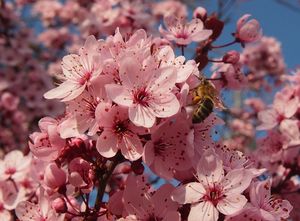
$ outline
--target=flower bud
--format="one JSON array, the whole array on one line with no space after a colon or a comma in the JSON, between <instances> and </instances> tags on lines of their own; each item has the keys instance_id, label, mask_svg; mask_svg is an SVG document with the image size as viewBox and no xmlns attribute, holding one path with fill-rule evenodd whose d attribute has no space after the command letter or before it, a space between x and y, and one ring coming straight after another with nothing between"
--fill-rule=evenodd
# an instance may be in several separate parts
<instances>
[{"instance_id":1,"label":"flower bud","mask_svg":"<svg viewBox=\"0 0 300 221\"><path fill-rule=\"evenodd\" d=\"M240 56L239 52L238 52L234 50L230 50L232 51L228 51L223 57L222 61L225 63L235 64L238 63L238 62L240 58Z\"/></svg>"},{"instance_id":2,"label":"flower bud","mask_svg":"<svg viewBox=\"0 0 300 221\"><path fill-rule=\"evenodd\" d=\"M56 163L52 163L48 165L45 170L45 174L44 181L45 185L52 189L54 189L58 188L62 186L66 183L66 176L65 172L56 165Z\"/></svg>"},{"instance_id":3,"label":"flower bud","mask_svg":"<svg viewBox=\"0 0 300 221\"><path fill-rule=\"evenodd\" d=\"M205 21L207 17L207 12L205 8L201 7L197 7L194 11L193 14L193 18L197 18L203 20L201 21Z\"/></svg>"},{"instance_id":4,"label":"flower bud","mask_svg":"<svg viewBox=\"0 0 300 221\"><path fill-rule=\"evenodd\" d=\"M52 202L52 208L58 213L65 213L67 210L68 209L65 201L63 198L60 197L56 199Z\"/></svg>"},{"instance_id":5,"label":"flower bud","mask_svg":"<svg viewBox=\"0 0 300 221\"><path fill-rule=\"evenodd\" d=\"M236 39L240 42L243 43L247 43L256 41L260 39L262 35L262 33L261 28L259 23L256 19L252 19L248 21L247 20L250 16L251 15L247 14L243 16L237 21L237 30L235 34Z\"/></svg>"}]
</instances>

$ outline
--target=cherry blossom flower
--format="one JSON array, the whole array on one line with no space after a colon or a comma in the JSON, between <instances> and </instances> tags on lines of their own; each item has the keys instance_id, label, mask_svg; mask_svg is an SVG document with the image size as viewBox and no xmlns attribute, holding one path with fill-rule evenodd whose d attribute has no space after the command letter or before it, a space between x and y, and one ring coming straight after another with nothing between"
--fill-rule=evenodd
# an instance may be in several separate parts
<instances>
[{"instance_id":1,"label":"cherry blossom flower","mask_svg":"<svg viewBox=\"0 0 300 221\"><path fill-rule=\"evenodd\" d=\"M66 107L66 119L61 122L59 126L59 131L62 138L66 138L78 136L88 131L87 135L94 135L97 131L99 126L98 125L95 118L95 112L98 104L108 99L105 92L104 85L108 83L112 83L110 79L105 76L98 76L98 78L94 80L90 86L83 93L73 100L66 102L67 106Z\"/></svg>"},{"instance_id":2,"label":"cherry blossom flower","mask_svg":"<svg viewBox=\"0 0 300 221\"><path fill-rule=\"evenodd\" d=\"M135 59L130 57L122 60L120 66L120 77L123 85L112 84L106 85L106 90L109 97L116 103L123 106L128 107L129 118L135 125L149 128L153 126L157 117L164 118L172 116L178 112L180 105L176 97L172 92L172 88L174 87L177 77L173 68L169 67L156 69L155 64L149 62L147 68L141 68Z\"/></svg>"},{"instance_id":3,"label":"cherry blossom flower","mask_svg":"<svg viewBox=\"0 0 300 221\"><path fill-rule=\"evenodd\" d=\"M128 118L127 110L121 107L117 106L113 106L108 103L100 103L96 110L96 119L100 128L103 130L97 140L97 144L96 146L99 153L103 156L109 158L115 156L118 150L120 149L125 158L134 161L141 157L143 152L142 144L137 134L141 131L141 130L130 122Z\"/></svg>"},{"instance_id":4,"label":"cherry blossom flower","mask_svg":"<svg viewBox=\"0 0 300 221\"><path fill-rule=\"evenodd\" d=\"M179 17L181 18L176 17L172 14L170 14L164 17L164 23L166 27L167 30L164 30L160 25L159 30L163 37L170 41L174 41L179 45L184 46L189 44L194 41L195 42L200 42L205 40L209 38L209 37L212 33L212 30L208 30L204 29L203 22L199 19L195 18L188 22L185 21L184 17Z\"/></svg>"},{"instance_id":5,"label":"cherry blossom flower","mask_svg":"<svg viewBox=\"0 0 300 221\"><path fill-rule=\"evenodd\" d=\"M65 81L56 88L53 89L44 94L45 99L54 99L52 98L62 99L62 101L68 101L72 100L77 97L83 92L93 79L94 79L101 73L102 69L102 62L100 54L98 52L98 42L94 36L89 36L86 41L83 47L79 51L79 55L75 54L68 55L64 57L62 65Z\"/></svg>"},{"instance_id":6,"label":"cherry blossom flower","mask_svg":"<svg viewBox=\"0 0 300 221\"><path fill-rule=\"evenodd\" d=\"M177 211L178 207L178 203L171 201L170 195L174 188L171 184L166 184L162 186L153 194L148 193L144 181L143 183L144 177L140 177L128 176L126 183L126 187L124 191L123 197L125 209L128 215L123 221L146 221L151 220L174 221L180 221L180 215ZM134 190L136 194L132 194Z\"/></svg>"},{"instance_id":7,"label":"cherry blossom flower","mask_svg":"<svg viewBox=\"0 0 300 221\"><path fill-rule=\"evenodd\" d=\"M6 180L10 178L14 179L15 180L19 180L25 177L26 175L26 171L29 167L31 162L31 157L29 156L24 156L22 152L18 150L14 150L5 155L4 159L0 161L0 180Z\"/></svg>"},{"instance_id":8,"label":"cherry blossom flower","mask_svg":"<svg viewBox=\"0 0 300 221\"><path fill-rule=\"evenodd\" d=\"M49 201L49 197L46 196L43 189L41 188L40 187L40 192L38 204L35 204L28 201L24 201L19 203L16 209L16 215L20 220L25 221L39 220L50 221L63 221L64 219L64 215L59 215L53 210Z\"/></svg>"},{"instance_id":9,"label":"cherry blossom flower","mask_svg":"<svg viewBox=\"0 0 300 221\"><path fill-rule=\"evenodd\" d=\"M193 135L188 124L186 124L186 120L181 116L174 119L171 119L165 122L153 133L150 141L145 144L143 158L145 163L152 168L155 173L160 176L167 179L171 179L175 170L180 171L186 170L191 167L191 161L190 157L194 154L193 151Z\"/></svg>"},{"instance_id":10,"label":"cherry blossom flower","mask_svg":"<svg viewBox=\"0 0 300 221\"><path fill-rule=\"evenodd\" d=\"M289 96L284 96L284 94L277 93L274 100L272 108L261 111L258 114L258 118L262 123L256 128L259 130L268 130L273 128L279 124L281 124L284 120L292 117L296 112L298 108L299 104L299 97L289 98Z\"/></svg>"},{"instance_id":11,"label":"cherry blossom flower","mask_svg":"<svg viewBox=\"0 0 300 221\"><path fill-rule=\"evenodd\" d=\"M39 122L39 125L41 132L34 132L34 133L30 135L30 139L29 146L32 153L37 157L42 160L46 161L50 161L54 160L58 157L60 152L67 142L59 136L58 129L58 121L54 119L49 117L44 117L46 118L42 118Z\"/></svg>"},{"instance_id":12,"label":"cherry blossom flower","mask_svg":"<svg viewBox=\"0 0 300 221\"><path fill-rule=\"evenodd\" d=\"M214 152L212 149L205 151L200 160L197 169L197 177L198 182L194 182L183 185L177 188L172 194L172 199L181 204L191 203L192 204L188 219L188 221L217 221L219 216L219 212L225 215L230 215L242 210L247 202L246 197L242 193L250 184L252 177L251 173L243 169L231 170L225 176L222 162Z\"/></svg>"},{"instance_id":13,"label":"cherry blossom flower","mask_svg":"<svg viewBox=\"0 0 300 221\"><path fill-rule=\"evenodd\" d=\"M285 220L289 217L289 213L290 213L293 207L291 205L287 200L283 200L274 196L271 196L271 179L259 182L253 183L250 188L250 201L247 205L239 215L233 216L226 219L228 221L238 221L242 220L249 221L253 220L272 221L278 221Z\"/></svg>"}]
</instances>

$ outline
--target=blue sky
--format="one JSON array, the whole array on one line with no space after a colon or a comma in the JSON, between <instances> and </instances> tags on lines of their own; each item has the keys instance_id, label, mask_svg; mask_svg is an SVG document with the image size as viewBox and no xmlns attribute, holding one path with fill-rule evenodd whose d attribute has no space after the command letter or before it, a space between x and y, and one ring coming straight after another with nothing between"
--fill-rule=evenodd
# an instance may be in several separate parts
<instances>
[{"instance_id":1,"label":"blue sky","mask_svg":"<svg viewBox=\"0 0 300 221\"><path fill-rule=\"evenodd\" d=\"M249 13L260 22L263 29L263 34L267 36L272 36L278 39L282 43L282 47L285 60L289 69L293 69L299 65L300 65L300 1L296 0L285 0L289 2L293 2L295 5L299 4L298 11L294 11L280 4L275 0L245 0L233 8L232 21L226 26L220 42L228 42L232 39L230 33L234 32L237 19L244 14ZM216 0L210 0L206 5L209 11L212 12L216 7Z\"/></svg>"}]
</instances>

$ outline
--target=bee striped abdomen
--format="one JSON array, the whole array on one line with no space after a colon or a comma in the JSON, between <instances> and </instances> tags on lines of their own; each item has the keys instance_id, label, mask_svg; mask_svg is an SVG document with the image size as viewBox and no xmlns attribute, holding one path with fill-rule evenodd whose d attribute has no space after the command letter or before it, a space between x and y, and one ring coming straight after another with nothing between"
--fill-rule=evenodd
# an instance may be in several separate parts
<instances>
[{"instance_id":1,"label":"bee striped abdomen","mask_svg":"<svg viewBox=\"0 0 300 221\"><path fill-rule=\"evenodd\" d=\"M208 96L207 96L203 98L201 102L199 102L198 107L195 108L193 115L192 122L194 123L198 123L202 122L213 112L214 104L212 99Z\"/></svg>"}]
</instances>

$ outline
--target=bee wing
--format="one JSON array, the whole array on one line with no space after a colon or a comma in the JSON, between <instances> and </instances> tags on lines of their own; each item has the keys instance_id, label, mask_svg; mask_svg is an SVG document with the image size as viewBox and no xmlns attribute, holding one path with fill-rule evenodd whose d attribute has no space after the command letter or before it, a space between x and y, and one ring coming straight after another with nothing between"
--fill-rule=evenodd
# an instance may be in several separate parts
<instances>
[{"instance_id":1,"label":"bee wing","mask_svg":"<svg viewBox=\"0 0 300 221\"><path fill-rule=\"evenodd\" d=\"M213 99L215 107L221 109L226 110L227 109L225 105L222 100L218 97L214 97L214 99Z\"/></svg>"}]
</instances>

